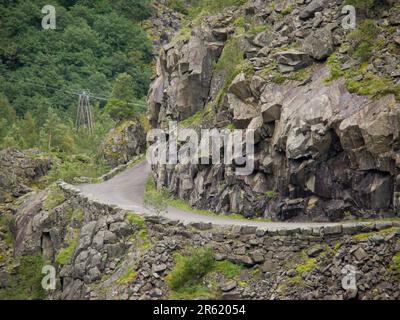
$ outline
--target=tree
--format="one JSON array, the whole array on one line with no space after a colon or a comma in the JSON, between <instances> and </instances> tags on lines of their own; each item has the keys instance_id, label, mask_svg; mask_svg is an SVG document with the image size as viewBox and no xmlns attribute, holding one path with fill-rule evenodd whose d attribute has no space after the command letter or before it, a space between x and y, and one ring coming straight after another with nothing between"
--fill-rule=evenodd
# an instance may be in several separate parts
<instances>
[{"instance_id":1,"label":"tree","mask_svg":"<svg viewBox=\"0 0 400 320\"><path fill-rule=\"evenodd\" d=\"M24 119L21 120L19 125L20 129L20 135L23 140L23 149L30 148L37 146L39 137L38 130L36 123L31 113L29 112L25 115Z\"/></svg>"},{"instance_id":2,"label":"tree","mask_svg":"<svg viewBox=\"0 0 400 320\"><path fill-rule=\"evenodd\" d=\"M2 140L7 134L12 124L16 119L16 115L15 111L9 103L7 99L7 98L2 95L0 95L0 145L2 141Z\"/></svg>"},{"instance_id":3,"label":"tree","mask_svg":"<svg viewBox=\"0 0 400 320\"><path fill-rule=\"evenodd\" d=\"M126 73L123 73L118 76L110 99L105 108L105 112L109 114L111 118L117 121L121 121L125 119L133 118L134 117L145 110L145 105L141 103L135 99L134 90L134 82L132 76Z\"/></svg>"},{"instance_id":4,"label":"tree","mask_svg":"<svg viewBox=\"0 0 400 320\"><path fill-rule=\"evenodd\" d=\"M73 134L71 129L72 125L69 126L63 123L56 113L53 108L49 108L47 114L47 119L40 133L40 138L42 146L45 150L52 151L64 152L69 153L73 152L75 146Z\"/></svg>"}]
</instances>

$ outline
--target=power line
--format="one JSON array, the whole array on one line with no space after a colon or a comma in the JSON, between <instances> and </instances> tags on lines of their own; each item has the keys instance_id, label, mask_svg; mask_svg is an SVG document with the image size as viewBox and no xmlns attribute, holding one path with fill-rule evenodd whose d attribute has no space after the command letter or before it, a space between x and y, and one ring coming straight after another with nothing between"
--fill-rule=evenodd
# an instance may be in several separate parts
<instances>
[{"instance_id":1,"label":"power line","mask_svg":"<svg viewBox=\"0 0 400 320\"><path fill-rule=\"evenodd\" d=\"M43 88L47 90L51 89L54 90L59 91L66 94L78 96L82 93L82 91L76 92L78 91L71 91L64 89L66 88L61 88L61 86L51 85L42 85L38 83L31 81L27 79L22 80L10 79L6 79L11 82L15 82L33 85L34 86ZM106 102L110 100L110 96L109 98L105 97L95 96L89 93L90 98L93 99L101 101L106 101ZM135 106L140 107L146 106L146 103L132 102L126 102L127 105Z\"/></svg>"}]
</instances>

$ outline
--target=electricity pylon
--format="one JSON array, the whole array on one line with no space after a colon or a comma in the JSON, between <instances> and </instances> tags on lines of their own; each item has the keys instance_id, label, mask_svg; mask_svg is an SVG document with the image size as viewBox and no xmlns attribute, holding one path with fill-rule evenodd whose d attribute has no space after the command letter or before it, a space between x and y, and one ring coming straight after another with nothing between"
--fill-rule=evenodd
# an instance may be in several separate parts
<instances>
[{"instance_id":1,"label":"electricity pylon","mask_svg":"<svg viewBox=\"0 0 400 320\"><path fill-rule=\"evenodd\" d=\"M91 135L93 132L93 120L90 102L90 95L88 91L83 91L83 92L79 94L79 102L77 111L76 124L76 128L78 129L81 127L86 127Z\"/></svg>"}]
</instances>

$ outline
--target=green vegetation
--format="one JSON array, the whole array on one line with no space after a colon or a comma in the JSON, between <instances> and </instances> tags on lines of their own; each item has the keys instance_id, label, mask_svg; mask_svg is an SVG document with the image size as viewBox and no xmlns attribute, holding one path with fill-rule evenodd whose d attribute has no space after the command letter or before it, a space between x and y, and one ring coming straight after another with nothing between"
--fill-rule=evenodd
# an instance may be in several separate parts
<instances>
[{"instance_id":1,"label":"green vegetation","mask_svg":"<svg viewBox=\"0 0 400 320\"><path fill-rule=\"evenodd\" d=\"M196 300L201 299L210 300L214 300L218 298L218 293L205 285L199 284L195 285L184 287L176 291L172 291L169 298L172 300Z\"/></svg>"},{"instance_id":2,"label":"green vegetation","mask_svg":"<svg viewBox=\"0 0 400 320\"><path fill-rule=\"evenodd\" d=\"M302 263L301 263L297 265L296 270L300 275L306 272L309 272L315 268L317 262L315 258L305 258Z\"/></svg>"},{"instance_id":3,"label":"green vegetation","mask_svg":"<svg viewBox=\"0 0 400 320\"><path fill-rule=\"evenodd\" d=\"M71 105L76 103L76 97L68 95L67 91L75 92L84 88L89 89L93 94L107 97L111 91L113 81L117 75L126 72L134 78L135 86L131 89L140 97L146 96L147 86L150 80L150 70L147 65L151 62L151 45L139 23L151 15L151 4L149 0L115 1L56 1L57 17L57 31L43 30L40 23L43 16L41 9L47 2L29 0L10 3L2 2L0 14L3 18L0 33L1 76L9 81L0 81L0 91L6 94L18 115L23 116L29 109L35 117L50 106L56 106L62 110L67 110ZM29 83L24 82L28 79Z\"/></svg>"},{"instance_id":4,"label":"green vegetation","mask_svg":"<svg viewBox=\"0 0 400 320\"><path fill-rule=\"evenodd\" d=\"M187 13L188 15L188 9L186 5L185 0L168 0L167 2L167 6L173 10L186 15Z\"/></svg>"},{"instance_id":5,"label":"green vegetation","mask_svg":"<svg viewBox=\"0 0 400 320\"><path fill-rule=\"evenodd\" d=\"M176 199L172 198L171 191L165 188L159 191L156 188L153 178L150 177L146 182L145 197L145 201L153 201L157 204L157 203L161 203L164 209L169 206L174 207L180 209L184 211L192 212L203 215L213 216L217 216L222 218L239 220L248 221L245 217L241 215L236 213L232 213L228 215L219 215L213 212L192 207L189 203L181 199ZM269 219L255 218L250 221L270 222L272 221Z\"/></svg>"},{"instance_id":6,"label":"green vegetation","mask_svg":"<svg viewBox=\"0 0 400 320\"><path fill-rule=\"evenodd\" d=\"M328 59L328 64L331 68L331 76L325 80L330 81L343 77L346 79L346 85L349 92L362 95L369 95L375 97L380 97L389 94L394 94L398 100L400 97L400 85L396 84L392 79L379 76L368 71L369 63L375 51L383 45L385 41L380 35L382 31L377 25L374 20L366 19L360 22L359 27L348 35L350 46L346 48L352 56L358 60L359 64L350 68L343 70L342 64L337 54L332 54Z\"/></svg>"},{"instance_id":7,"label":"green vegetation","mask_svg":"<svg viewBox=\"0 0 400 320\"><path fill-rule=\"evenodd\" d=\"M43 275L42 272L42 267L44 266L44 262L41 256L25 256L20 259L18 267L16 267L15 272L10 278L10 282L8 287L4 289L0 289L0 300L41 300L45 298L46 294L41 285Z\"/></svg>"},{"instance_id":8,"label":"green vegetation","mask_svg":"<svg viewBox=\"0 0 400 320\"><path fill-rule=\"evenodd\" d=\"M192 116L180 122L179 125L184 128L193 126L200 123L204 116L205 110L207 109L204 109L197 112Z\"/></svg>"},{"instance_id":9,"label":"green vegetation","mask_svg":"<svg viewBox=\"0 0 400 320\"><path fill-rule=\"evenodd\" d=\"M378 40L380 31L376 24L374 20L367 19L359 22L359 27L348 35L348 39L351 43L353 50L353 55L358 58L363 62L369 61L372 56L374 50L378 47L380 43Z\"/></svg>"},{"instance_id":10,"label":"green vegetation","mask_svg":"<svg viewBox=\"0 0 400 320\"><path fill-rule=\"evenodd\" d=\"M137 275L135 271L134 271L132 267L130 267L116 282L117 284L122 285L128 284L134 281Z\"/></svg>"},{"instance_id":11,"label":"green vegetation","mask_svg":"<svg viewBox=\"0 0 400 320\"><path fill-rule=\"evenodd\" d=\"M7 245L11 246L13 243L13 237L10 229L10 225L13 219L12 215L8 214L5 214L0 216L0 231L2 231L5 237L4 240Z\"/></svg>"},{"instance_id":12,"label":"green vegetation","mask_svg":"<svg viewBox=\"0 0 400 320\"><path fill-rule=\"evenodd\" d=\"M240 272L243 268L243 267L226 260L222 261L215 262L214 271L218 272L222 274L226 277L230 279L232 279L238 276L239 276Z\"/></svg>"},{"instance_id":13,"label":"green vegetation","mask_svg":"<svg viewBox=\"0 0 400 320\"><path fill-rule=\"evenodd\" d=\"M137 231L129 240L135 243L135 247L139 249L145 250L149 249L152 245L152 243L150 239L148 234L148 230L144 217L141 216L135 213L131 212L132 213L128 213L126 218L131 225L135 227Z\"/></svg>"},{"instance_id":14,"label":"green vegetation","mask_svg":"<svg viewBox=\"0 0 400 320\"><path fill-rule=\"evenodd\" d=\"M300 253L300 254L294 261L294 265L291 261L286 267L288 270L294 266L295 269L297 274L292 277L286 277L281 283L278 287L279 291L284 292L288 290L290 286L303 287L304 285L303 274L311 271L317 268L317 258L309 258L305 250ZM325 255L332 250L327 246L326 252L321 253L321 255Z\"/></svg>"},{"instance_id":15,"label":"green vegetation","mask_svg":"<svg viewBox=\"0 0 400 320\"><path fill-rule=\"evenodd\" d=\"M218 289L218 285L212 277L213 273L219 273L230 279L238 278L242 267L227 261L216 262L214 258L214 251L210 248L187 248L183 253L178 253L175 257L175 268L166 276L167 283L171 290L170 298L175 300L204 298L207 299L215 299L219 296Z\"/></svg>"},{"instance_id":16,"label":"green vegetation","mask_svg":"<svg viewBox=\"0 0 400 320\"><path fill-rule=\"evenodd\" d=\"M174 290L177 290L181 288L190 286L198 283L200 279L213 269L215 263L213 250L211 248L201 249L193 249L188 249L185 255L177 254L175 258L175 267L167 277L167 282L170 288Z\"/></svg>"},{"instance_id":17,"label":"green vegetation","mask_svg":"<svg viewBox=\"0 0 400 320\"><path fill-rule=\"evenodd\" d=\"M392 260L394 265L394 267L399 274L400 274L400 252L398 253L394 256L393 256Z\"/></svg>"},{"instance_id":18,"label":"green vegetation","mask_svg":"<svg viewBox=\"0 0 400 320\"><path fill-rule=\"evenodd\" d=\"M132 224L136 226L140 229L142 229L146 228L145 220L144 217L141 216L135 213L132 212L127 214L127 220Z\"/></svg>"},{"instance_id":19,"label":"green vegetation","mask_svg":"<svg viewBox=\"0 0 400 320\"><path fill-rule=\"evenodd\" d=\"M45 210L49 210L53 209L61 204L65 201L65 197L63 191L56 185L51 186L51 187L48 195L44 202L43 206Z\"/></svg>"},{"instance_id":20,"label":"green vegetation","mask_svg":"<svg viewBox=\"0 0 400 320\"><path fill-rule=\"evenodd\" d=\"M110 98L105 108L105 112L110 115L113 120L120 121L133 118L146 111L146 105L144 101L136 101L134 104L135 99L135 95L132 89L136 83L133 78L130 74L124 73L118 76L113 90Z\"/></svg>"},{"instance_id":21,"label":"green vegetation","mask_svg":"<svg viewBox=\"0 0 400 320\"><path fill-rule=\"evenodd\" d=\"M218 94L215 100L216 106L214 107L218 108L224 97L225 97L230 85L234 79L239 73L244 72L247 76L254 73L253 65L249 61L244 59L243 52L241 48L241 36L234 36L226 42L220 58L215 66L215 71L220 72L224 77L224 85Z\"/></svg>"},{"instance_id":22,"label":"green vegetation","mask_svg":"<svg viewBox=\"0 0 400 320\"><path fill-rule=\"evenodd\" d=\"M78 243L79 230L73 230L72 232L66 239L65 247L60 250L57 255L55 261L60 265L65 265L71 262L72 257L74 253Z\"/></svg>"},{"instance_id":23,"label":"green vegetation","mask_svg":"<svg viewBox=\"0 0 400 320\"><path fill-rule=\"evenodd\" d=\"M167 210L168 204L169 195L168 195L166 190L164 189L160 191L157 190L154 180L150 177L147 181L146 183L144 201L145 205L151 207L158 216Z\"/></svg>"},{"instance_id":24,"label":"green vegetation","mask_svg":"<svg viewBox=\"0 0 400 320\"><path fill-rule=\"evenodd\" d=\"M80 154L78 155L74 155L58 154L58 157L54 159L54 164L48 175L44 177L40 181L40 185L45 186L61 179L69 183L73 183L75 178L82 177L86 177L95 179L101 176L110 170L109 166L103 159L99 157L93 158L88 158L84 155Z\"/></svg>"},{"instance_id":25,"label":"green vegetation","mask_svg":"<svg viewBox=\"0 0 400 320\"><path fill-rule=\"evenodd\" d=\"M400 231L400 228L396 227L391 227L393 228L390 228L382 230L375 232L363 233L355 235L352 236L353 239L358 240L364 240L377 235L383 236Z\"/></svg>"},{"instance_id":26,"label":"green vegetation","mask_svg":"<svg viewBox=\"0 0 400 320\"><path fill-rule=\"evenodd\" d=\"M269 198L273 198L275 195L275 191L271 190L273 191L268 191L264 194Z\"/></svg>"},{"instance_id":27,"label":"green vegetation","mask_svg":"<svg viewBox=\"0 0 400 320\"><path fill-rule=\"evenodd\" d=\"M287 15L292 13L294 9L294 6L292 5L290 5L288 6L282 10L281 14L283 15Z\"/></svg>"},{"instance_id":28,"label":"green vegetation","mask_svg":"<svg viewBox=\"0 0 400 320\"><path fill-rule=\"evenodd\" d=\"M350 5L354 6L357 10L357 11L362 13L365 14L369 14L371 10L375 4L375 2L379 2L376 0L347 0L345 1L346 5Z\"/></svg>"},{"instance_id":29,"label":"green vegetation","mask_svg":"<svg viewBox=\"0 0 400 320\"><path fill-rule=\"evenodd\" d=\"M239 6L245 4L249 0L220 0L216 1L212 0L170 0L166 3L170 8L175 10L183 14L187 15L191 18L195 18L199 16L202 16L206 14L213 14L219 12L227 7L234 6Z\"/></svg>"},{"instance_id":30,"label":"green vegetation","mask_svg":"<svg viewBox=\"0 0 400 320\"><path fill-rule=\"evenodd\" d=\"M82 223L84 219L84 211L83 213L82 209L70 209L68 213L70 217L70 220L78 223Z\"/></svg>"},{"instance_id":31,"label":"green vegetation","mask_svg":"<svg viewBox=\"0 0 400 320\"><path fill-rule=\"evenodd\" d=\"M71 183L75 177L85 176L94 178L110 170L102 158L101 145L110 130L116 122L141 114L145 107L143 100L147 92L152 72L152 45L140 24L151 15L153 8L151 0L134 0L130 1L116 0L89 1L77 0L72 1L56 0L53 4L57 11L56 30L45 30L41 28L42 8L47 3L43 0L35 0L2 2L0 9L2 24L0 31L0 148L13 147L20 149L38 148L54 157L55 161L49 177L43 178L41 188L61 178ZM79 94L83 90L89 90L92 96L101 97L91 101L95 123L93 135L88 135L85 129L76 130L74 126Z\"/></svg>"},{"instance_id":32,"label":"green vegetation","mask_svg":"<svg viewBox=\"0 0 400 320\"><path fill-rule=\"evenodd\" d=\"M257 35L258 34L262 32L263 32L267 31L270 27L270 25L264 24L265 25L260 25L252 26L248 31L249 34Z\"/></svg>"},{"instance_id":33,"label":"green vegetation","mask_svg":"<svg viewBox=\"0 0 400 320\"><path fill-rule=\"evenodd\" d=\"M342 65L335 53L329 57L328 62L331 68L331 76L325 80L328 82L343 77L346 79L346 86L349 92L361 95L367 95L378 98L388 94L395 94L396 99L400 99L400 85L395 83L392 79L374 74L366 71L369 63L363 63L359 66L353 67L347 70L342 70ZM362 79L359 79L360 75Z\"/></svg>"}]
</instances>

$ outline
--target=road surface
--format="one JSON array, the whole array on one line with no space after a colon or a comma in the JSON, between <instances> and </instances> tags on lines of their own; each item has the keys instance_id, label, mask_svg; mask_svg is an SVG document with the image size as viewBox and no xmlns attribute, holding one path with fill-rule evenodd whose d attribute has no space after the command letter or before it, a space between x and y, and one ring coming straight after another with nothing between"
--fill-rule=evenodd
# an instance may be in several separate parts
<instances>
[{"instance_id":1,"label":"road surface","mask_svg":"<svg viewBox=\"0 0 400 320\"><path fill-rule=\"evenodd\" d=\"M85 195L94 200L99 200L104 203L115 205L123 209L146 215L154 215L149 208L144 205L144 195L146 182L151 172L150 166L146 160L139 164L117 175L113 178L105 182L97 184L88 184L77 186ZM162 215L172 220L178 220L186 224L202 222L222 226L232 226L236 225L247 226L255 226L267 230L291 230L299 228L307 229L322 226L333 226L338 224L332 223L309 223L269 222L246 220L233 219L226 216L220 216L204 215L188 211L184 211L173 207L169 207L167 212Z\"/></svg>"}]
</instances>

